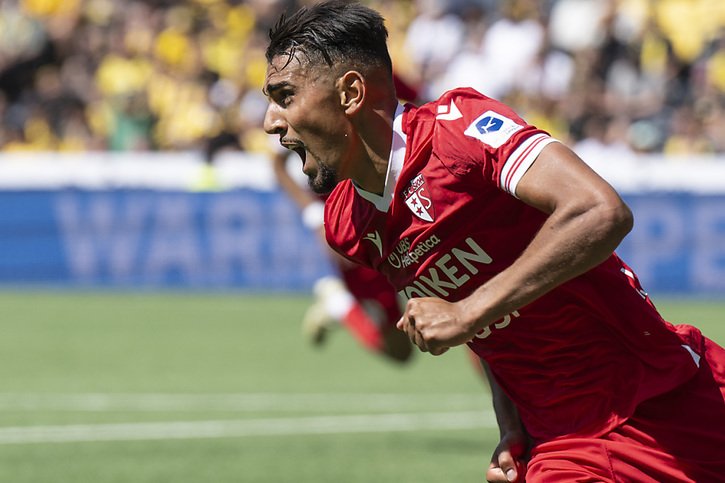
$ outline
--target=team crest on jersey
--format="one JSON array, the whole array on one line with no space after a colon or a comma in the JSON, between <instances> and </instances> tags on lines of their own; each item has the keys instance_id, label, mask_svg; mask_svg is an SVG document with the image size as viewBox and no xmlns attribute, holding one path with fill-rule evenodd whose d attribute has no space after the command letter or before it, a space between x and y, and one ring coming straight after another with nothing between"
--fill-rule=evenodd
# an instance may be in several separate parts
<instances>
[{"instance_id":1,"label":"team crest on jersey","mask_svg":"<svg viewBox=\"0 0 725 483\"><path fill-rule=\"evenodd\" d=\"M484 113L475 120L464 132L465 135L478 139L482 142L494 148L498 148L511 138L514 133L524 127L513 120L499 113L489 110Z\"/></svg>"},{"instance_id":2,"label":"team crest on jersey","mask_svg":"<svg viewBox=\"0 0 725 483\"><path fill-rule=\"evenodd\" d=\"M435 214L432 202L430 198L424 178L422 174L418 174L409 184L407 188L403 192L403 196L406 204L415 216L427 222L433 222Z\"/></svg>"}]
</instances>

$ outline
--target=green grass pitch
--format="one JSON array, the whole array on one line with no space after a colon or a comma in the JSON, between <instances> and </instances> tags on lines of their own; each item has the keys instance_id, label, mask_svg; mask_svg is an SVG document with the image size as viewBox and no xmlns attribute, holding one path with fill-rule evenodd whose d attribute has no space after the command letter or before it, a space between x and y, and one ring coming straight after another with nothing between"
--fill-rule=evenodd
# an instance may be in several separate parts
<instances>
[{"instance_id":1,"label":"green grass pitch","mask_svg":"<svg viewBox=\"0 0 725 483\"><path fill-rule=\"evenodd\" d=\"M323 349L314 350L301 339L298 322L310 299L286 295L134 294L21 292L0 292L0 481L18 483L296 482L404 482L481 481L497 438L487 390L475 374L463 349L435 358L420 353L408 367L399 367L366 353L343 331L333 334ZM725 302L659 301L658 306L669 320L696 324L711 338L725 343Z\"/></svg>"}]
</instances>

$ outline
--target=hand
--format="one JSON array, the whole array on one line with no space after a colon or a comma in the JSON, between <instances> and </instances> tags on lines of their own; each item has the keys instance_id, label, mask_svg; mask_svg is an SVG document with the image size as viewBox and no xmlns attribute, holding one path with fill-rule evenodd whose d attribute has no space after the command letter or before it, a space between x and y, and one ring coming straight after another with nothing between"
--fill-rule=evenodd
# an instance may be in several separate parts
<instances>
[{"instance_id":1,"label":"hand","mask_svg":"<svg viewBox=\"0 0 725 483\"><path fill-rule=\"evenodd\" d=\"M475 334L473 321L468 320L462 310L460 304L447 302L441 299L431 297L410 299L407 303L405 312L401 319L397 322L396 327L405 332L413 343L423 352L429 352L433 355L441 355L451 347L465 343L472 339Z\"/></svg>"},{"instance_id":2,"label":"hand","mask_svg":"<svg viewBox=\"0 0 725 483\"><path fill-rule=\"evenodd\" d=\"M486 474L486 480L490 483L502 483L521 482L525 481L526 466L525 455L528 445L528 441L525 434L518 432L511 432L502 437L492 456L490 465Z\"/></svg>"}]
</instances>

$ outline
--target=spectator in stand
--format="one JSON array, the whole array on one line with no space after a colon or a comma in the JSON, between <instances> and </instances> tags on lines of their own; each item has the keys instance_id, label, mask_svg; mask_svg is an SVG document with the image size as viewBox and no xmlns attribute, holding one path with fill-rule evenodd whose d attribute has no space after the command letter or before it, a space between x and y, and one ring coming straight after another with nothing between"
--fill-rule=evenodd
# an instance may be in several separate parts
<instances>
[{"instance_id":1,"label":"spectator in stand","mask_svg":"<svg viewBox=\"0 0 725 483\"><path fill-rule=\"evenodd\" d=\"M514 0L501 3L501 17L494 21L484 34L480 50L489 73L487 77L490 83L487 95L499 99L504 98L512 89L521 88L529 75L532 67L539 56L541 47L544 43L546 31L539 18L539 13L536 2L532 0Z\"/></svg>"},{"instance_id":2,"label":"spectator in stand","mask_svg":"<svg viewBox=\"0 0 725 483\"><path fill-rule=\"evenodd\" d=\"M669 135L663 145L663 152L668 155L675 156L680 156L699 153L709 153L713 152L714 147L711 143L704 128L702 117L690 106L685 105L677 108L670 117Z\"/></svg>"},{"instance_id":3,"label":"spectator in stand","mask_svg":"<svg viewBox=\"0 0 725 483\"><path fill-rule=\"evenodd\" d=\"M687 147L690 154L725 152L722 135L725 84L724 13L720 0L549 0L541 3L530 0L410 0L406 2L368 1L389 19L390 49L402 81L415 86L411 92L424 102L452 86L468 85L508 103L559 138L574 143L585 139L584 128L594 112L617 124L604 127L608 133L620 133L609 144L638 143L633 149L656 153L679 151L683 133L700 131L704 139ZM175 2L151 2L140 0L5 0L0 3L0 92L5 98L0 137L0 150L15 149L38 150L201 150L206 141L223 132L239 132L243 149L264 152L266 148L256 114L265 62L262 53L265 36L277 14L312 2L308 0L186 0ZM55 100L46 104L49 93Z\"/></svg>"},{"instance_id":4,"label":"spectator in stand","mask_svg":"<svg viewBox=\"0 0 725 483\"><path fill-rule=\"evenodd\" d=\"M418 10L418 14L408 26L404 44L406 53L418 68L420 81L426 86L444 73L449 64L464 45L464 24L461 18L448 11L446 0L416 0L415 4Z\"/></svg>"}]
</instances>

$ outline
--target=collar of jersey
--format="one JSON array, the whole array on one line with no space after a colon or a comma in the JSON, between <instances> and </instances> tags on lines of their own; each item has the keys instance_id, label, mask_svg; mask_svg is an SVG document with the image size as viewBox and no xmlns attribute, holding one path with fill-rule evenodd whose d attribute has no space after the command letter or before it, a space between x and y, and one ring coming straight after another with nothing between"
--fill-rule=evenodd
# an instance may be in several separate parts
<instances>
[{"instance_id":1,"label":"collar of jersey","mask_svg":"<svg viewBox=\"0 0 725 483\"><path fill-rule=\"evenodd\" d=\"M404 106L398 103L393 123L393 133L385 184L382 196L366 191L353 182L353 185L360 196L373 204L378 211L387 212L392 202L393 194L395 185L402 169L406 150L406 136L402 128L402 122L404 110Z\"/></svg>"}]
</instances>

